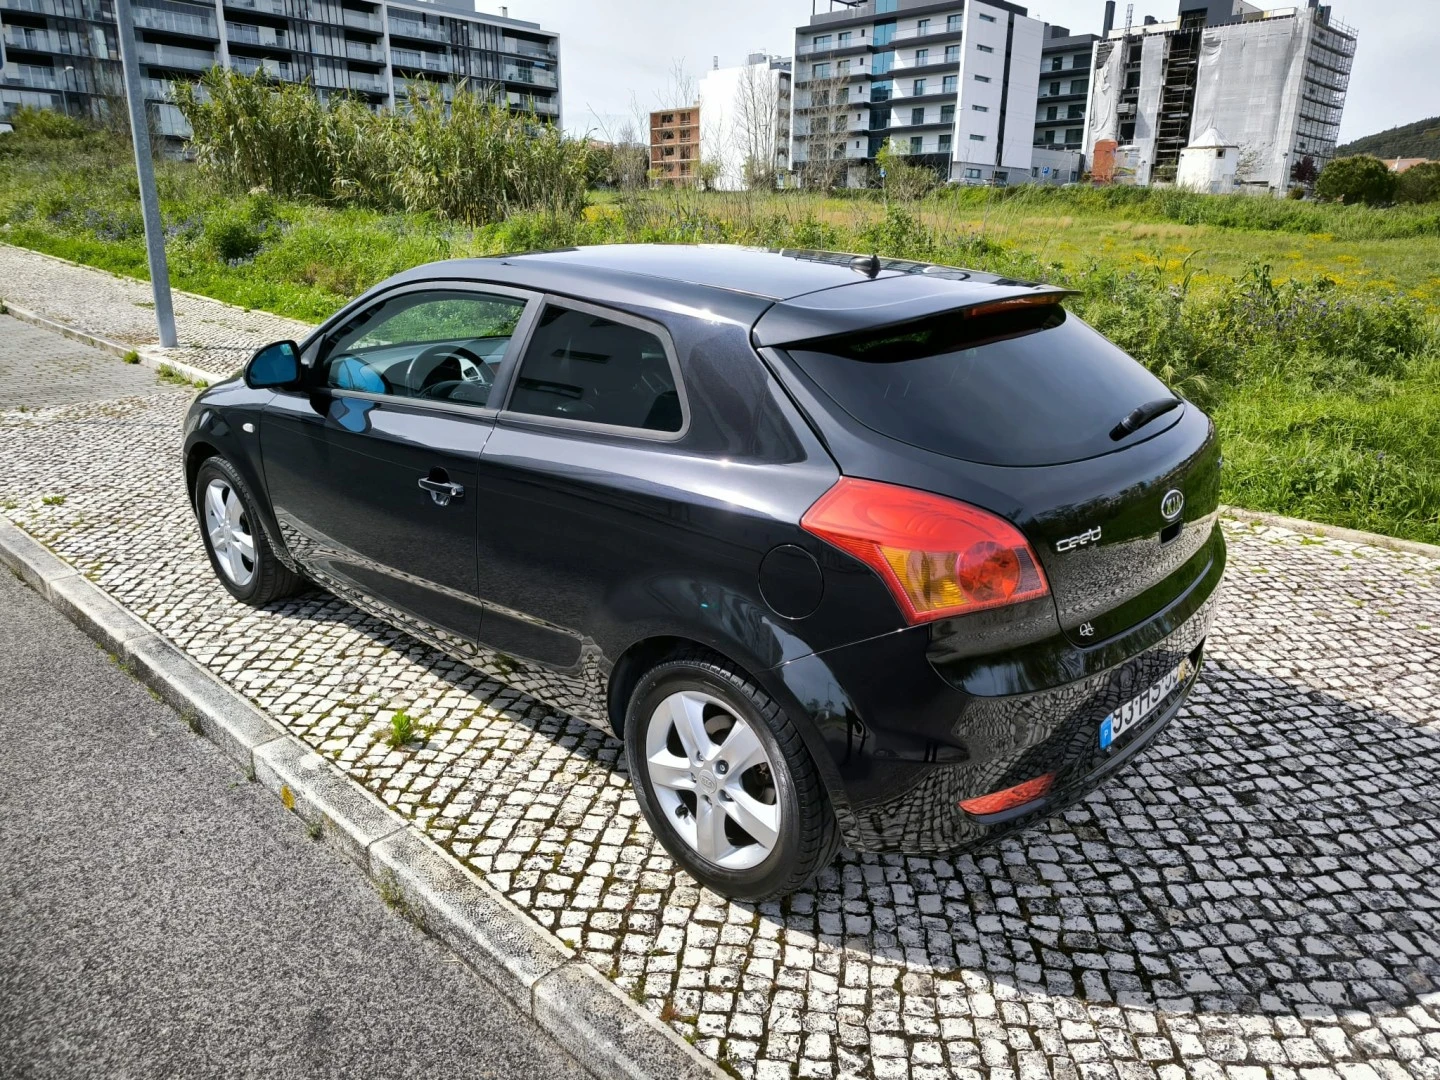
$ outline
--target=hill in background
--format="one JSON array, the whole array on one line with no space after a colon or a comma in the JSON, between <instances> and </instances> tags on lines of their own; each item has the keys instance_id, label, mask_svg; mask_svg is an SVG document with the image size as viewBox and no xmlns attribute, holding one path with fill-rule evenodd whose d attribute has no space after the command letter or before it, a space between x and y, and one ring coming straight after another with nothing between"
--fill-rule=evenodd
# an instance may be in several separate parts
<instances>
[{"instance_id":1,"label":"hill in background","mask_svg":"<svg viewBox=\"0 0 1440 1080\"><path fill-rule=\"evenodd\" d=\"M1368 154L1384 159L1393 159L1399 157L1417 157L1440 161L1440 115L1360 138L1337 148L1334 154L1338 157Z\"/></svg>"}]
</instances>

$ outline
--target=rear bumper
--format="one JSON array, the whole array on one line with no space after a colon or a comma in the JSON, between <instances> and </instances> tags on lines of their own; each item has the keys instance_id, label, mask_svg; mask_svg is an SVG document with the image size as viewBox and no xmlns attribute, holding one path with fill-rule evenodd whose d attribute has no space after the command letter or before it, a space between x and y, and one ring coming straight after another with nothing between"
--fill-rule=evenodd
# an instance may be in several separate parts
<instances>
[{"instance_id":1,"label":"rear bumper","mask_svg":"<svg viewBox=\"0 0 1440 1080\"><path fill-rule=\"evenodd\" d=\"M1218 528L1203 573L1164 610L1119 637L1087 650L1058 640L1035 646L1026 665L1006 657L1006 679L988 679L987 657L960 665L936 663L924 626L795 661L781 668L787 686L823 733L840 786L837 809L846 843L859 849L938 854L971 847L1028 824L1084 796L1153 741L1179 711L1195 682L1195 673L1175 689L1148 718L1103 750L1098 739L1102 719L1158 682L1188 656L1198 669L1215 610L1226 556ZM1045 797L1003 813L980 816L965 813L957 804L1052 773L1056 780ZM983 693L1003 683L1007 693Z\"/></svg>"}]
</instances>

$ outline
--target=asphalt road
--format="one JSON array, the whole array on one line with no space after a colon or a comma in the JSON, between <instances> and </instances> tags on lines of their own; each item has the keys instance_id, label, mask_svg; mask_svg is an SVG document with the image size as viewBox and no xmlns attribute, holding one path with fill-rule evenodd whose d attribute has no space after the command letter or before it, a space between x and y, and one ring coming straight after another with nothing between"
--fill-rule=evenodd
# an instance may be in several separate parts
<instances>
[{"instance_id":1,"label":"asphalt road","mask_svg":"<svg viewBox=\"0 0 1440 1080\"><path fill-rule=\"evenodd\" d=\"M438 944L386 909L360 873L307 835L302 823L236 769L33 592L0 568L0 1077L442 1077L565 1078L586 1076L573 1059Z\"/></svg>"}]
</instances>

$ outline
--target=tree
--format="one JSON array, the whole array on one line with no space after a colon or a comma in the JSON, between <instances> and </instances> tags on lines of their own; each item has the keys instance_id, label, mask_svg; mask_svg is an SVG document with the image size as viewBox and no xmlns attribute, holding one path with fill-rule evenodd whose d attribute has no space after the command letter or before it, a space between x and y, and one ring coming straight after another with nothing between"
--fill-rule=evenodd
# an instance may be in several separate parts
<instances>
[{"instance_id":1,"label":"tree","mask_svg":"<svg viewBox=\"0 0 1440 1080\"><path fill-rule=\"evenodd\" d=\"M1396 200L1400 202L1415 203L1427 203L1440 201L1440 162L1427 162L1413 166L1399 175L1397 181Z\"/></svg>"},{"instance_id":2,"label":"tree","mask_svg":"<svg viewBox=\"0 0 1440 1080\"><path fill-rule=\"evenodd\" d=\"M1381 160L1367 154L1331 160L1319 174L1315 190L1320 198L1339 201L1346 204L1362 202L1368 205L1377 205L1390 202L1395 194L1398 179Z\"/></svg>"},{"instance_id":3,"label":"tree","mask_svg":"<svg viewBox=\"0 0 1440 1080\"><path fill-rule=\"evenodd\" d=\"M940 179L934 169L910 163L904 144L894 141L881 148L876 157L876 164L883 173L881 184L887 198L905 202L917 200L932 192L940 183Z\"/></svg>"},{"instance_id":4,"label":"tree","mask_svg":"<svg viewBox=\"0 0 1440 1080\"><path fill-rule=\"evenodd\" d=\"M811 78L797 94L797 111L800 115L794 132L798 150L802 146L805 157L803 162L797 157L795 166L806 186L828 191L843 185L849 168L846 156L846 141L852 113L857 108L850 104L849 73L842 72L836 75L825 73ZM827 71L829 65L814 65Z\"/></svg>"},{"instance_id":5,"label":"tree","mask_svg":"<svg viewBox=\"0 0 1440 1080\"><path fill-rule=\"evenodd\" d=\"M1307 155L1294 164L1291 174L1291 179L1297 183L1310 187L1315 183L1320 171L1313 158Z\"/></svg>"},{"instance_id":6,"label":"tree","mask_svg":"<svg viewBox=\"0 0 1440 1080\"><path fill-rule=\"evenodd\" d=\"M780 131L780 81L767 65L750 64L742 69L736 90L734 143L739 152L744 183L751 191L775 188L779 169Z\"/></svg>"}]
</instances>

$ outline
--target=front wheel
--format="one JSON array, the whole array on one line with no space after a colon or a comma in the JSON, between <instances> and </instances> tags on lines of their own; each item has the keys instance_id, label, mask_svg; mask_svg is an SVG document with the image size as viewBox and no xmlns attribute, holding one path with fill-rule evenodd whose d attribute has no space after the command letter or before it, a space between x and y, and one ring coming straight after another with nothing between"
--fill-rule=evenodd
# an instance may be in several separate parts
<instances>
[{"instance_id":1,"label":"front wheel","mask_svg":"<svg viewBox=\"0 0 1440 1080\"><path fill-rule=\"evenodd\" d=\"M765 692L709 654L699 653L664 661L641 679L631 698L624 730L627 754L640 807L666 850L699 882L729 899L757 902L777 898L805 887L832 860L839 841L838 824L814 763L792 722Z\"/></svg>"},{"instance_id":2,"label":"front wheel","mask_svg":"<svg viewBox=\"0 0 1440 1080\"><path fill-rule=\"evenodd\" d=\"M214 456L205 460L198 471L193 496L205 548L217 578L236 599L254 606L261 606L300 590L304 581L281 563L272 550L258 515L255 498L232 465L222 457Z\"/></svg>"}]
</instances>

